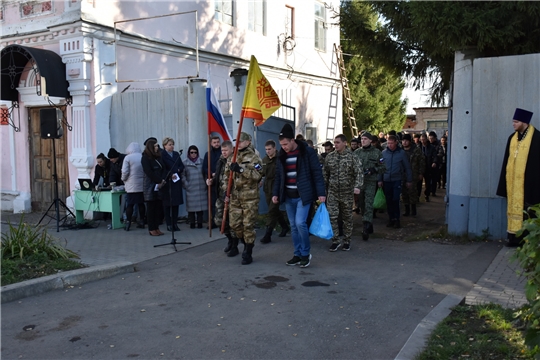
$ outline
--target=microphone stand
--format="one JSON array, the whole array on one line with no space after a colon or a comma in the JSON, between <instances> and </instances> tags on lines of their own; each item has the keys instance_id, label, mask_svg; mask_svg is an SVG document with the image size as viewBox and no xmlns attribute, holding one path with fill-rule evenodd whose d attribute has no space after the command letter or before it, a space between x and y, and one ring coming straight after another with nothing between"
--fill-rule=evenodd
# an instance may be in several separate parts
<instances>
[{"instance_id":1,"label":"microphone stand","mask_svg":"<svg viewBox=\"0 0 540 360\"><path fill-rule=\"evenodd\" d=\"M173 165L169 171L166 177L168 179L169 185L170 216L171 222L171 241L168 243L158 244L153 247L159 247L169 245L173 245L175 252L177 251L176 244L186 244L190 246L191 242L177 242L174 236L176 224L177 223L173 223L172 196L172 187L173 183L171 173L176 167L177 161L181 159L182 149L179 152L179 157L175 161ZM168 156L170 155L165 155Z\"/></svg>"}]
</instances>

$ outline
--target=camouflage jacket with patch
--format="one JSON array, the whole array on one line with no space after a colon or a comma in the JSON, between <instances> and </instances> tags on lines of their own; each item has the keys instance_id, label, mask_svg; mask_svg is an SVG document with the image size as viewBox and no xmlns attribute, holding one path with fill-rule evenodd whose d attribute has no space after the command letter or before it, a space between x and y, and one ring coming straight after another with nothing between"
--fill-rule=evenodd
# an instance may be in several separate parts
<instances>
[{"instance_id":1,"label":"camouflage jacket with patch","mask_svg":"<svg viewBox=\"0 0 540 360\"><path fill-rule=\"evenodd\" d=\"M363 177L362 164L358 157L354 156L350 149L346 148L342 153L335 151L331 152L325 157L324 172L324 177L327 190L339 193L347 193L352 192L356 188L360 189L363 184Z\"/></svg>"},{"instance_id":2,"label":"camouflage jacket with patch","mask_svg":"<svg viewBox=\"0 0 540 360\"><path fill-rule=\"evenodd\" d=\"M359 158L362 164L363 168L363 173L370 172L370 174L364 174L364 182L377 182L378 174L381 174L385 172L386 168L385 164L381 161L382 157L382 154L380 150L373 146L366 149L361 147L354 151L354 155Z\"/></svg>"},{"instance_id":3,"label":"camouflage jacket with patch","mask_svg":"<svg viewBox=\"0 0 540 360\"><path fill-rule=\"evenodd\" d=\"M261 159L255 152L251 146L238 151L236 161L240 167L244 170L242 173L233 172L233 189L244 192L252 192L258 196L259 189L258 185L262 177L263 168ZM228 170L232 160L232 157L228 159L227 166Z\"/></svg>"}]
</instances>

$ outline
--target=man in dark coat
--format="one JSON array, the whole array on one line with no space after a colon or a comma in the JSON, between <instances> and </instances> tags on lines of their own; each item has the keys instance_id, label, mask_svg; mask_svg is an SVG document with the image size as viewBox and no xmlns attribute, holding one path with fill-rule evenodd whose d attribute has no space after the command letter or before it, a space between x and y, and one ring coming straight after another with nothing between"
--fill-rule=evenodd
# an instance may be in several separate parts
<instances>
[{"instance_id":1,"label":"man in dark coat","mask_svg":"<svg viewBox=\"0 0 540 360\"><path fill-rule=\"evenodd\" d=\"M126 155L120 153L114 148L110 148L110 149L107 155L111 163L110 167L109 182L111 183L115 183L116 186L125 185L121 179L121 172L123 164L124 159Z\"/></svg>"},{"instance_id":2,"label":"man in dark coat","mask_svg":"<svg viewBox=\"0 0 540 360\"><path fill-rule=\"evenodd\" d=\"M266 217L266 231L264 237L259 240L263 244L271 242L271 236L275 226L279 223L282 230L278 237L285 237L290 228L283 213L280 209L279 204L275 204L271 201L273 189L276 169L277 153L276 144L274 140L267 140L265 146L266 156L262 159L263 165L263 178L260 185L262 185L268 207L268 211Z\"/></svg>"},{"instance_id":3,"label":"man in dark coat","mask_svg":"<svg viewBox=\"0 0 540 360\"><path fill-rule=\"evenodd\" d=\"M274 204L285 203L291 228L294 247L294 257L285 263L291 266L309 267L311 258L309 232L307 220L311 205L317 199L321 202L326 202L326 191L320 162L314 149L310 148L305 142L294 140L294 132L290 124L286 124L282 129L279 135L279 140L281 147L278 157L272 200Z\"/></svg>"},{"instance_id":4,"label":"man in dark coat","mask_svg":"<svg viewBox=\"0 0 540 360\"><path fill-rule=\"evenodd\" d=\"M517 108L513 118L513 126L515 131L509 138L507 142L500 178L497 190L497 195L508 198L507 213L508 223L507 227L508 241L507 246L512 247L519 246L523 236L519 238L515 237L516 232L521 229L524 215L522 211L533 205L540 203L540 132L530 124L533 113L523 109Z\"/></svg>"},{"instance_id":5,"label":"man in dark coat","mask_svg":"<svg viewBox=\"0 0 540 360\"><path fill-rule=\"evenodd\" d=\"M210 152L206 152L206 153L203 159L203 166L202 170L203 174L205 180L213 178L215 174L217 164L221 156L221 141L219 136L212 136L210 140ZM210 191L212 211L212 218L216 211L215 205L217 197L217 194L214 187L211 187ZM208 219L213 229L217 227L213 219ZM208 173L208 166L210 160L210 173Z\"/></svg>"}]
</instances>

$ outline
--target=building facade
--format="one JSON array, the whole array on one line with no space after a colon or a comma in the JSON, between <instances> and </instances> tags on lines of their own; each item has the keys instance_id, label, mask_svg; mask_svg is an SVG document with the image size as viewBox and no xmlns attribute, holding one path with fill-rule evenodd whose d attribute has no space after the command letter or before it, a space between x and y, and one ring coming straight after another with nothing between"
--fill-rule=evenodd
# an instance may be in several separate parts
<instances>
[{"instance_id":1,"label":"building facade","mask_svg":"<svg viewBox=\"0 0 540 360\"><path fill-rule=\"evenodd\" d=\"M176 141L176 150L196 144L203 153L207 145L207 129L204 91L208 82L212 84L230 126L230 131L235 137L245 86L246 71L234 71L248 68L251 55L256 56L262 70L285 106L273 115L283 120L294 121L297 133L305 134L316 143L324 142L329 121L339 132L342 127L340 79L332 44L339 44L339 27L334 24L339 8L339 1L223 0L163 2L159 1L27 0L3 2L1 12L1 95L2 125L0 131L2 210L24 212L44 210L53 198L53 173L55 166L60 200L69 199L80 178L92 178L97 154L114 147L122 153L131 141L143 143L146 138L172 136ZM56 140L42 138L40 109L58 107L63 114L58 122L64 134ZM246 120L245 129L264 143L264 131L259 139L251 122Z\"/></svg>"}]
</instances>

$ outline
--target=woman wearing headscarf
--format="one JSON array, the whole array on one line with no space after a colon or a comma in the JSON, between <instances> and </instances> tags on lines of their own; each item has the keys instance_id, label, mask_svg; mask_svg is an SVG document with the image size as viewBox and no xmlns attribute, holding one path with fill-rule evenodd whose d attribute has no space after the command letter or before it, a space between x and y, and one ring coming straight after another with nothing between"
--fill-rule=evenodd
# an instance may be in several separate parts
<instances>
[{"instance_id":1,"label":"woman wearing headscarf","mask_svg":"<svg viewBox=\"0 0 540 360\"><path fill-rule=\"evenodd\" d=\"M168 194L168 188L165 178L167 172L161 156L161 152L157 143L154 139L148 139L143 154L141 161L142 167L145 175L143 181L143 185L144 199L147 205L147 216L148 228L150 235L155 236L164 235L159 229L160 208L162 208L161 193Z\"/></svg>"},{"instance_id":2,"label":"woman wearing headscarf","mask_svg":"<svg viewBox=\"0 0 540 360\"><path fill-rule=\"evenodd\" d=\"M163 148L162 153L162 159L165 165L167 173L169 176L167 180L169 183L169 192L163 196L162 200L167 228L168 231L179 231L177 224L179 205L183 205L183 200L181 176L184 171L184 165L178 152L174 150L175 141L169 137L165 137L162 142Z\"/></svg>"},{"instance_id":3,"label":"woman wearing headscarf","mask_svg":"<svg viewBox=\"0 0 540 360\"><path fill-rule=\"evenodd\" d=\"M127 218L124 224L124 230L129 231L133 214L134 205L138 204L139 217L138 228L144 228L145 204L144 206L143 183L144 174L141 162L141 157L142 157L140 145L135 142L131 142L126 149L126 155L123 161L121 172L121 179L124 183L126 193L126 216Z\"/></svg>"},{"instance_id":4,"label":"woman wearing headscarf","mask_svg":"<svg viewBox=\"0 0 540 360\"><path fill-rule=\"evenodd\" d=\"M207 198L207 187L203 176L202 165L203 161L199 156L198 148L194 145L191 145L188 150L188 155L184 162L185 169L182 181L183 186L186 191L186 210L187 210L190 223L190 228L195 228L195 222L198 228L202 228L203 216L203 211L208 209Z\"/></svg>"}]
</instances>

